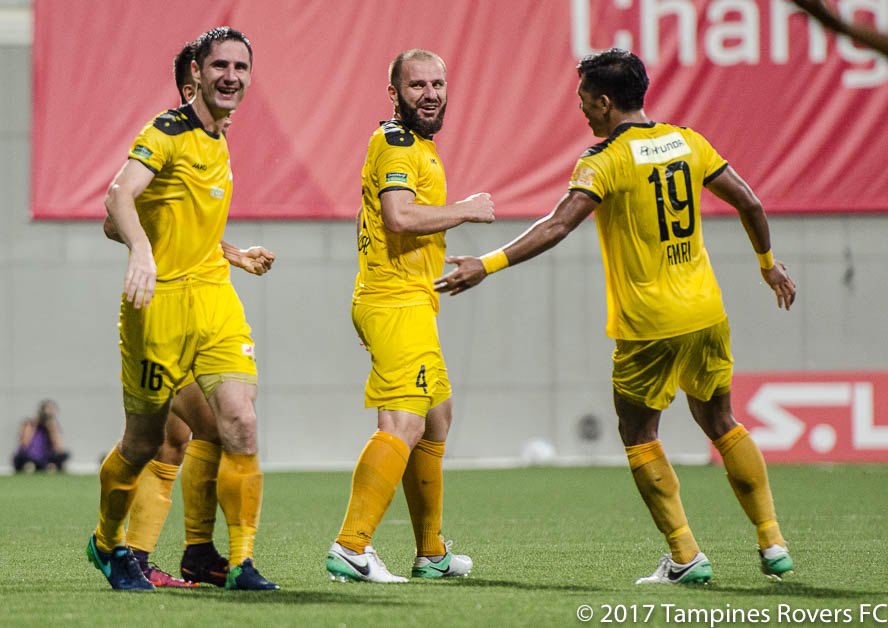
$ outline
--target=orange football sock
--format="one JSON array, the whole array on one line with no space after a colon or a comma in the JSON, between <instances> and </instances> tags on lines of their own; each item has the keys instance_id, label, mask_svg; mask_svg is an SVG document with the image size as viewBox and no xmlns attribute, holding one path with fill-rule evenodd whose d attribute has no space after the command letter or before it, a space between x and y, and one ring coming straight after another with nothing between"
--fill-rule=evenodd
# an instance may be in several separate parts
<instances>
[{"instance_id":1,"label":"orange football sock","mask_svg":"<svg viewBox=\"0 0 888 628\"><path fill-rule=\"evenodd\" d=\"M764 549L774 544L786 546L778 525L767 473L765 462L760 450L743 425L738 425L713 443L722 456L728 480L741 506L756 529L759 548Z\"/></svg>"},{"instance_id":2,"label":"orange football sock","mask_svg":"<svg viewBox=\"0 0 888 628\"><path fill-rule=\"evenodd\" d=\"M141 469L125 459L118 449L119 442L112 449L103 462L99 471L100 485L100 505L99 522L96 532L96 544L99 551L110 552L116 547L124 544L124 523L135 495L138 479Z\"/></svg>"},{"instance_id":3,"label":"orange football sock","mask_svg":"<svg viewBox=\"0 0 888 628\"><path fill-rule=\"evenodd\" d=\"M253 556L254 543L259 521L261 506L263 475L259 469L258 454L239 454L222 451L219 467L217 485L218 502L222 509L228 525L230 551L228 563L232 566L240 565L245 559Z\"/></svg>"},{"instance_id":4,"label":"orange football sock","mask_svg":"<svg viewBox=\"0 0 888 628\"><path fill-rule=\"evenodd\" d=\"M689 562L700 550L689 527L680 498L680 487L678 479L658 440L640 445L625 447L636 485L657 527L664 535L669 546L673 560L682 564Z\"/></svg>"},{"instance_id":5,"label":"orange football sock","mask_svg":"<svg viewBox=\"0 0 888 628\"><path fill-rule=\"evenodd\" d=\"M182 488L185 523L185 546L212 542L217 510L217 479L222 453L221 446L208 441L192 439L188 444L182 467Z\"/></svg>"},{"instance_id":6,"label":"orange football sock","mask_svg":"<svg viewBox=\"0 0 888 628\"><path fill-rule=\"evenodd\" d=\"M151 460L140 474L135 497L131 505L129 522L126 532L127 543L132 549L151 553L155 547L172 503L171 497L175 480L180 467L155 460Z\"/></svg>"},{"instance_id":7,"label":"orange football sock","mask_svg":"<svg viewBox=\"0 0 888 628\"><path fill-rule=\"evenodd\" d=\"M390 504L407 465L410 451L406 444L396 436L378 430L369 440L358 459L353 475L350 498L346 514L336 541L345 547L361 553L370 542L373 534Z\"/></svg>"},{"instance_id":8,"label":"orange football sock","mask_svg":"<svg viewBox=\"0 0 888 628\"><path fill-rule=\"evenodd\" d=\"M410 454L402 479L402 483L414 532L418 556L435 556L444 555L446 551L441 534L443 502L443 482L442 461L445 449L445 442L420 439Z\"/></svg>"}]
</instances>

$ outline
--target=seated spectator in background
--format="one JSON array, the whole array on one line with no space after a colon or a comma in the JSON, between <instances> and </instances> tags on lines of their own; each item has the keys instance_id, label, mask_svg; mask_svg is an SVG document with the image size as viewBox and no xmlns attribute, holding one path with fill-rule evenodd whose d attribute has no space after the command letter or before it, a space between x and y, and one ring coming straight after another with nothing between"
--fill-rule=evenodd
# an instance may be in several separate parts
<instances>
[{"instance_id":1,"label":"seated spectator in background","mask_svg":"<svg viewBox=\"0 0 888 628\"><path fill-rule=\"evenodd\" d=\"M60 431L57 420L58 407L54 401L48 399L39 403L37 417L26 419L22 422L19 437L19 447L13 459L13 465L16 472L21 472L27 467L33 465L33 469L38 471L49 470L63 471L63 466L70 454L64 449Z\"/></svg>"}]
</instances>

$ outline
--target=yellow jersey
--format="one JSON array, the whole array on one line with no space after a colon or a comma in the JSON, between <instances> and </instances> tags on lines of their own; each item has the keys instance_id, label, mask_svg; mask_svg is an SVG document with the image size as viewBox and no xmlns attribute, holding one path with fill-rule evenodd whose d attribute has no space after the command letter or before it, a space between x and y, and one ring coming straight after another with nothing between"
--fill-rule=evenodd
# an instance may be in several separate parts
<instances>
[{"instance_id":1,"label":"yellow jersey","mask_svg":"<svg viewBox=\"0 0 888 628\"><path fill-rule=\"evenodd\" d=\"M211 281L229 281L229 263L224 259L220 243L227 220L232 191L232 180L227 143L224 136L206 132L190 104L160 114L145 127L133 143L128 156L149 168L156 175L135 202L141 224L150 242L157 267L157 281L167 281L192 276Z\"/></svg>"},{"instance_id":2,"label":"yellow jersey","mask_svg":"<svg viewBox=\"0 0 888 628\"><path fill-rule=\"evenodd\" d=\"M581 190L599 203L594 212L602 252L607 294L607 334L613 338L639 340L667 338L699 330L724 320L726 316L720 291L702 237L700 209L701 188L727 168L727 163L701 135L687 128L652 122L647 124L629 123L620 125L609 138L587 150L578 161L571 177L570 190Z\"/></svg>"},{"instance_id":3,"label":"yellow jersey","mask_svg":"<svg viewBox=\"0 0 888 628\"><path fill-rule=\"evenodd\" d=\"M391 190L409 190L415 194L414 202L419 205L442 206L446 204L446 185L445 174L433 141L419 136L395 119L384 123L371 136L362 173L362 223L358 241L359 267L353 295L353 302L384 307L401 307L429 303L437 312L439 298L433 287L434 279L443 273L445 249L445 232L423 235L390 232L384 225L381 210L381 195Z\"/></svg>"}]
</instances>

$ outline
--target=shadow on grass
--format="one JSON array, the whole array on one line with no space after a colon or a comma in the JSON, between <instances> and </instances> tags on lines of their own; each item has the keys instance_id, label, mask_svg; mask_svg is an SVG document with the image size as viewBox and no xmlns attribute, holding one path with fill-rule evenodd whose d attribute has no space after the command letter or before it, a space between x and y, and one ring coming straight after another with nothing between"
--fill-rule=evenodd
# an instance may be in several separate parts
<instances>
[{"instance_id":1,"label":"shadow on grass","mask_svg":"<svg viewBox=\"0 0 888 628\"><path fill-rule=\"evenodd\" d=\"M498 588L502 588L532 591L545 591L585 593L602 590L601 588L592 586L569 584L559 585L524 583L526 582L498 580L494 580L475 578L460 578L455 580L450 580L450 586L459 587Z\"/></svg>"},{"instance_id":2,"label":"shadow on grass","mask_svg":"<svg viewBox=\"0 0 888 628\"><path fill-rule=\"evenodd\" d=\"M216 589L203 592L195 590L182 590L166 589L161 593L165 596L211 598L215 601L232 604L277 605L309 605L313 604L336 605L353 605L385 607L389 606L394 607L411 604L409 600L397 599L393 596L380 595L377 590L373 590L373 595L344 595L340 592L302 591L289 589L270 591L227 591Z\"/></svg>"},{"instance_id":3,"label":"shadow on grass","mask_svg":"<svg viewBox=\"0 0 888 628\"><path fill-rule=\"evenodd\" d=\"M855 590L810 586L802 583L786 582L774 582L769 586L754 588L745 588L729 586L723 586L713 582L706 587L714 592L723 592L741 596L786 598L790 596L805 598L832 598L854 600L874 600L884 595L884 591L874 591Z\"/></svg>"}]
</instances>

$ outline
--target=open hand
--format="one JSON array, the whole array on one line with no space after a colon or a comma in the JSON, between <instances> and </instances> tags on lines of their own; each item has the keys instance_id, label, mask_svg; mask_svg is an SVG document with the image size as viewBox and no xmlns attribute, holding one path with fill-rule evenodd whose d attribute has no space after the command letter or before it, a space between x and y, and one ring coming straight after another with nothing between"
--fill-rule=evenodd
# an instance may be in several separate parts
<instances>
[{"instance_id":1,"label":"open hand","mask_svg":"<svg viewBox=\"0 0 888 628\"><path fill-rule=\"evenodd\" d=\"M130 253L124 278L123 290L127 301L133 304L136 309L147 306L153 298L155 290L157 270L151 249L136 247Z\"/></svg>"},{"instance_id":2,"label":"open hand","mask_svg":"<svg viewBox=\"0 0 888 628\"><path fill-rule=\"evenodd\" d=\"M764 279L774 291L777 297L778 308L784 308L788 311L795 299L797 286L787 273L785 264L779 260L775 260L773 267L767 270L761 269L761 273Z\"/></svg>"},{"instance_id":3,"label":"open hand","mask_svg":"<svg viewBox=\"0 0 888 628\"><path fill-rule=\"evenodd\" d=\"M449 273L435 280L434 289L438 292L447 292L451 295L456 295L480 283L487 275L483 264L479 258L470 256L447 256L444 261L451 264L455 264L456 268Z\"/></svg>"}]
</instances>

